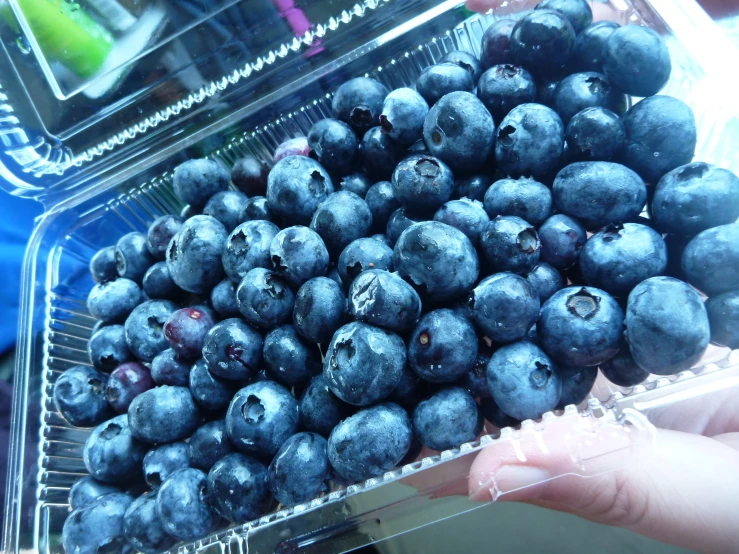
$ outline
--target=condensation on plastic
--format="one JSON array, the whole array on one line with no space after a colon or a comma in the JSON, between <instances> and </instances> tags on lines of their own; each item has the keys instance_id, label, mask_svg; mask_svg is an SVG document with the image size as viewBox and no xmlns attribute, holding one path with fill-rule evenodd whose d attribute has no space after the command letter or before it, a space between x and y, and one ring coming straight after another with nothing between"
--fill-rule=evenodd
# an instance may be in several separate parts
<instances>
[{"instance_id":1,"label":"condensation on plastic","mask_svg":"<svg viewBox=\"0 0 739 554\"><path fill-rule=\"evenodd\" d=\"M116 179L113 175L44 214L31 241L25 260L3 541L3 552L35 551L61 553L60 532L68 511L67 498L70 486L86 472L80 455L89 430L70 427L57 411L50 397L56 378L74 364L87 364L86 343L95 322L86 311L85 300L92 283L87 266L92 254L131 230L141 231L160 214L178 212L182 206L171 190L170 170L194 151L183 151L189 139L152 166L131 166ZM224 531L196 543L179 547L179 551L247 552L342 551L387 538L480 506L469 499L467 478L471 462L482 448L500 448L525 463L527 452L557 453L572 462L567 474L588 477L628 465L655 433L652 424L673 428L684 424L670 420L669 405L697 409L695 402L723 395L735 395L739 387L739 353L712 346L696 368L668 377L651 376L646 384L623 390L600 379L579 411L570 405L563 413L547 413L538 421L525 421L518 430L504 429L453 450L429 456L367 482L340 489L309 502ZM699 129L699 159L738 170L736 152L737 107L724 102L722 92L711 93L723 81L693 55L693 43L711 43L716 29L685 3L677 4L664 1L653 6L642 2L624 6L618 14L622 19L649 24L665 34L674 60L673 75L665 91L686 101L695 111ZM441 4L343 57L322 78L329 89L348 76L370 73L392 88L412 83L423 68L437 61L447 51L460 48L477 54L482 33L498 14L461 20L465 14L455 5ZM239 116L245 130L211 153L212 158L227 166L248 152L266 160L283 139L306 134L312 123L330 113L330 95L320 94L313 102L299 86L292 97L275 99L280 117L266 121L260 112ZM515 488L503 489L493 474L486 485L496 498L515 492ZM551 437L565 434L566 441L553 443ZM514 8L532 7L533 3L515 2Z\"/></svg>"}]
</instances>

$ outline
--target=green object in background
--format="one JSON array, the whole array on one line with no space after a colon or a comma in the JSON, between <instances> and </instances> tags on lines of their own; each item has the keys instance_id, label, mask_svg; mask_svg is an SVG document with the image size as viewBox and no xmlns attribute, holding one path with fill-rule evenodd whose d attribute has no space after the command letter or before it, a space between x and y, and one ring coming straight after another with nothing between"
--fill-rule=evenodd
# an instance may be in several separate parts
<instances>
[{"instance_id":1,"label":"green object in background","mask_svg":"<svg viewBox=\"0 0 739 554\"><path fill-rule=\"evenodd\" d=\"M99 71L113 48L114 38L109 31L93 19L76 3L69 3L64 0L16 0L30 28L44 55L60 62L81 78L88 78Z\"/></svg>"}]
</instances>

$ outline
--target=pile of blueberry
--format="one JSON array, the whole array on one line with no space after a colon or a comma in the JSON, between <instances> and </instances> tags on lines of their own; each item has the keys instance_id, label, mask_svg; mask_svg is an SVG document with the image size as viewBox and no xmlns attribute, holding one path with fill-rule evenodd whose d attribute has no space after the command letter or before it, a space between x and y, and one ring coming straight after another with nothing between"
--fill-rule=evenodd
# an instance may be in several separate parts
<instances>
[{"instance_id":1,"label":"pile of blueberry","mask_svg":"<svg viewBox=\"0 0 739 554\"><path fill-rule=\"evenodd\" d=\"M650 29L593 21L585 0L546 0L519 21L499 20L484 33L481 59L453 51L421 74L414 88L389 89L366 76L343 83L333 97L333 118L316 121L307 136L281 145L270 169L251 156L238 161L230 172L207 158L187 161L173 173L174 192L187 206L181 216L165 215L154 221L146 233L130 233L96 254L89 265L97 283L87 298L90 313L100 320L88 344L92 366L71 367L55 382L54 401L70 424L95 428L83 448L88 475L73 486L62 540L67 553L157 551L202 537L229 522L243 524L277 507L306 502L327 490L329 480L342 484L373 478L417 456L422 446L443 451L477 438L486 419L501 428L586 399L599 370L616 385L633 386L652 374L670 375L695 365L710 342L739 348L739 179L729 171L692 160L696 143L695 118L681 100L657 94L669 78L672 61L661 37Z\"/></svg>"}]
</instances>

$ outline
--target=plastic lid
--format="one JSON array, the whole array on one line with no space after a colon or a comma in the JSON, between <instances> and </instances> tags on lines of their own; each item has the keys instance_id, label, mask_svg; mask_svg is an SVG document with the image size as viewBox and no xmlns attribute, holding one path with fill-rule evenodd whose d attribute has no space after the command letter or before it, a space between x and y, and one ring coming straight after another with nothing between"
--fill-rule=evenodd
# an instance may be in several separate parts
<instances>
[{"instance_id":1,"label":"plastic lid","mask_svg":"<svg viewBox=\"0 0 739 554\"><path fill-rule=\"evenodd\" d=\"M237 133L234 122L257 109L262 100L288 94L293 81L315 79L331 64L396 28L404 21L439 6L459 3L388 0L331 0L323 2L304 0L85 0L0 0L0 36L6 46L0 58L0 185L13 194L41 199L48 208L120 170L133 159L160 160L218 128Z\"/></svg>"}]
</instances>

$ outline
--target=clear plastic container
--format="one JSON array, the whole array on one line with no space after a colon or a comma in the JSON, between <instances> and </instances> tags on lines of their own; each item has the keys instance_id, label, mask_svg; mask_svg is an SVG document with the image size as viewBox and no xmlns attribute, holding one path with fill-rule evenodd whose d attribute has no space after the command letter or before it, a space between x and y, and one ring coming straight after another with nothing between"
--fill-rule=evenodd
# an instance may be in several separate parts
<instances>
[{"instance_id":1,"label":"clear plastic container","mask_svg":"<svg viewBox=\"0 0 739 554\"><path fill-rule=\"evenodd\" d=\"M92 283L87 266L92 254L132 230L143 230L156 216L182 208L170 186L171 169L189 157L207 155L227 166L247 152L267 160L282 140L306 134L313 122L330 114L330 92L349 77L370 73L392 88L413 83L421 70L450 50L461 49L478 54L481 34L497 17L515 17L534 6L534 1L508 1L496 12L482 16L471 14L457 1L367 0L362 5L336 0L320 3L331 13L299 38L281 36L265 46L262 54L224 74L201 74L209 81L195 92L180 90L165 98L154 85L124 101L112 99L98 111L90 111L83 100L58 101L80 132L56 135L41 124L33 106L50 98L48 89L29 90L29 75L42 69L29 63L19 85L3 79L0 170L11 192L39 198L47 206L30 243L25 259L3 541L3 552L37 551L61 554L60 532L67 513L68 488L86 472L80 454L89 430L73 428L58 414L50 397L54 381L69 366L88 362L85 345L95 322L86 311L85 301ZM624 390L599 379L585 404L523 423L519 429L505 429L453 450L429 456L379 477L221 532L191 545L179 546L180 551L247 552L339 552L377 541L478 507L466 497L469 465L480 450L498 443L523 461L531 449L564 456L572 462L569 473L586 476L613 470L630 462L638 442L651 440L654 424L670 425L661 417L665 406L683 403L686 408L707 395L735 394L739 384L739 353L712 346L695 369L668 378L653 376L643 385ZM620 22L650 25L665 36L673 58L673 74L664 92L682 99L693 108L699 126L696 158L739 172L739 109L735 103L736 75L728 74L725 60L739 59L735 50L697 5L683 0L613 0L609 4ZM568 431L564 445L547 442L555 426ZM197 33L218 14L196 22L181 33ZM189 68L215 72L207 55ZM177 70L161 78L165 84L177 81ZM306 2L306 14L316 6Z\"/></svg>"}]
</instances>

